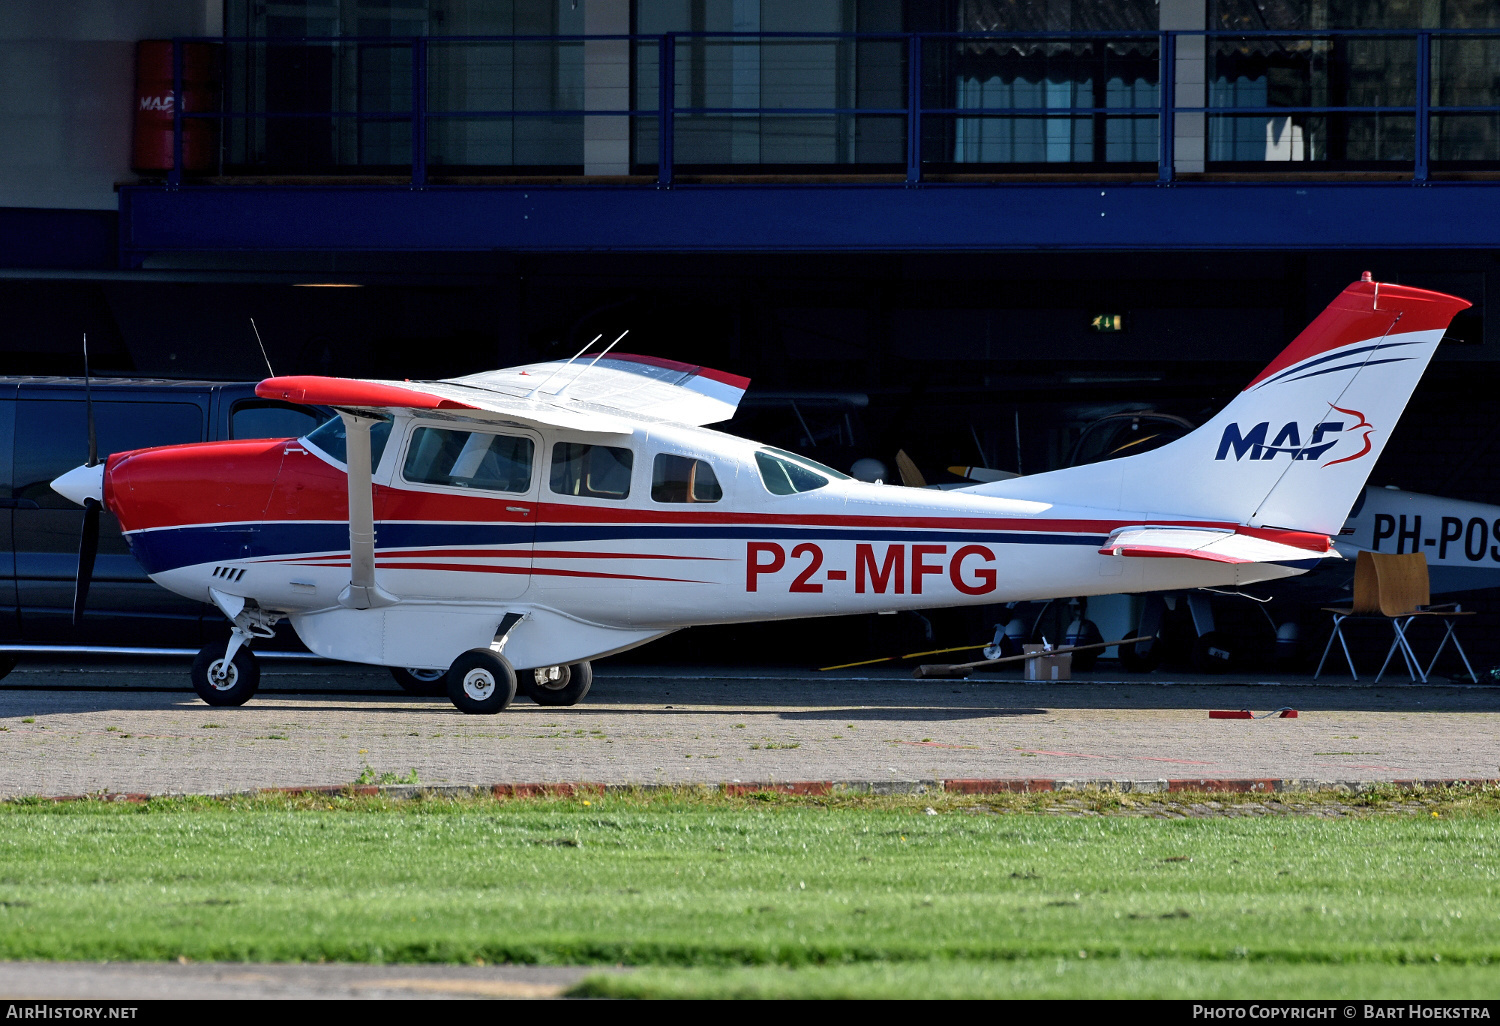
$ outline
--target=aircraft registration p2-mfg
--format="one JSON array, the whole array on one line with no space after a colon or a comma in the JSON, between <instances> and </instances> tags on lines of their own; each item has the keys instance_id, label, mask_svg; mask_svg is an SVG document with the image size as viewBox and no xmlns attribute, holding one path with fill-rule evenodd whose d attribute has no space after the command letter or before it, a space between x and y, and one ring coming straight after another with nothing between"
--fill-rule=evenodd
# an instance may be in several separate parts
<instances>
[{"instance_id":1,"label":"aircraft registration p2-mfg","mask_svg":"<svg viewBox=\"0 0 1500 1026\"><path fill-rule=\"evenodd\" d=\"M333 659L388 666L408 688L441 690L466 713L499 713L520 690L542 704L571 705L587 694L593 661L693 625L1246 584L1297 574L1336 554L1331 545L1453 316L1470 303L1441 293L1372 281L1368 275L1348 288L1227 406L1202 427L1159 449L1110 461L942 491L860 482L808 459L703 427L730 419L749 382L732 374L641 356L604 353L430 382L275 376L258 385L259 396L332 406L339 415L303 438L180 445L113 454L60 476L53 488L87 508L75 613L83 604L93 558L88 531L102 505L118 516L133 554L160 586L218 607L232 624L231 640L200 652L191 675L198 694L212 705L241 705L254 694L259 676L250 643L285 618L312 652Z\"/></svg>"}]
</instances>

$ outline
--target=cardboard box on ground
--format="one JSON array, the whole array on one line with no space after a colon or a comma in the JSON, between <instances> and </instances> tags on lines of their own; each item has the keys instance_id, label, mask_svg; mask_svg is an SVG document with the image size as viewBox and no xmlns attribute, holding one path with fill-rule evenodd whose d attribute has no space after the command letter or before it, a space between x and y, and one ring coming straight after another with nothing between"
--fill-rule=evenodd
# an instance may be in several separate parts
<instances>
[{"instance_id":1,"label":"cardboard box on ground","mask_svg":"<svg viewBox=\"0 0 1500 1026\"><path fill-rule=\"evenodd\" d=\"M1059 655L1040 655L1036 658L1024 660L1024 680L1047 681L1065 680L1070 678L1072 653L1063 653ZM1029 655L1051 651L1051 647L1038 644L1025 644L1022 653Z\"/></svg>"}]
</instances>

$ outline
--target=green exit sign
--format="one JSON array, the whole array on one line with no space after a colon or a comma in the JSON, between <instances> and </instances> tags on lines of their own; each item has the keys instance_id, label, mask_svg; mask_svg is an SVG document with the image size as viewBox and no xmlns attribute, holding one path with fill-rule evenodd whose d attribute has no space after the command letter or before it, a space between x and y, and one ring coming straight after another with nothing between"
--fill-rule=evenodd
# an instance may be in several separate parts
<instances>
[{"instance_id":1,"label":"green exit sign","mask_svg":"<svg viewBox=\"0 0 1500 1026\"><path fill-rule=\"evenodd\" d=\"M1092 316L1089 323L1090 329L1096 332L1107 333L1120 332L1124 330L1124 315L1119 313L1100 313Z\"/></svg>"}]
</instances>

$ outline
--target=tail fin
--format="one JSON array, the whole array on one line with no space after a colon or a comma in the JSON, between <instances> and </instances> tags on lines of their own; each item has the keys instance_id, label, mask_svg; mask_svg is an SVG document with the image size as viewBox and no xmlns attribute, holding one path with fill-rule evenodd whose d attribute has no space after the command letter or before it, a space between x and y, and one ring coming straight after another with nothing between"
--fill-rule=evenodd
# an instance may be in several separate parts
<instances>
[{"instance_id":1,"label":"tail fin","mask_svg":"<svg viewBox=\"0 0 1500 1026\"><path fill-rule=\"evenodd\" d=\"M1368 276L1346 289L1220 413L1192 433L1160 449L1132 457L980 486L967 491L1166 516L1192 517L1329 534L1339 531L1452 318L1471 303L1433 291L1371 281Z\"/></svg>"}]
</instances>

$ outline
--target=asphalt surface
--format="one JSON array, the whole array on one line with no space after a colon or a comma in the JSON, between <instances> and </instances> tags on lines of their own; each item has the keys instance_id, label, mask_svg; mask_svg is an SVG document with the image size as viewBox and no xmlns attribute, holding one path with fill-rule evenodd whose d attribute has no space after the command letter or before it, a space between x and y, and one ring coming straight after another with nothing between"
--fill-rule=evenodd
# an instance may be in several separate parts
<instances>
[{"instance_id":1,"label":"asphalt surface","mask_svg":"<svg viewBox=\"0 0 1500 1026\"><path fill-rule=\"evenodd\" d=\"M585 976L608 970L590 967L321 964L151 963L74 963L0 962L0 1001L128 1002L169 999L408 999L556 998Z\"/></svg>"},{"instance_id":2,"label":"asphalt surface","mask_svg":"<svg viewBox=\"0 0 1500 1026\"><path fill-rule=\"evenodd\" d=\"M209 708L188 689L186 663L102 659L86 664L26 662L0 682L0 797L96 793L205 793L382 782L480 786L581 781L625 784L1022 778L1395 780L1500 777L1500 687L1350 683L1347 677L1185 678L1164 673L1111 680L1103 666L1088 679L1042 685L987 674L964 681L916 681L904 670L821 674L805 671L598 667L592 694L576 708L543 708L523 698L496 717L464 716L445 700L408 697L381 669L325 664L265 663L261 692L244 708ZM1265 711L1296 707L1296 719L1221 720L1208 718L1209 709Z\"/></svg>"}]
</instances>

